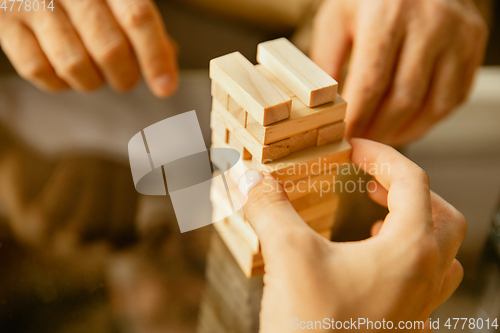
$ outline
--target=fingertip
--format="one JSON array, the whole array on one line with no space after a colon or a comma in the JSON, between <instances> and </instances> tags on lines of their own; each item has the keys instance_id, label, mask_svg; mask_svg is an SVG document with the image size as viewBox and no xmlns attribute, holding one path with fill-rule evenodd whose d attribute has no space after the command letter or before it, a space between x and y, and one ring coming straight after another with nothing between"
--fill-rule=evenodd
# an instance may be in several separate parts
<instances>
[{"instance_id":1,"label":"fingertip","mask_svg":"<svg viewBox=\"0 0 500 333\"><path fill-rule=\"evenodd\" d=\"M170 96L175 93L178 87L178 75L171 73L165 73L155 77L151 81L150 86L153 92L157 97L161 98L165 98Z\"/></svg>"}]
</instances>

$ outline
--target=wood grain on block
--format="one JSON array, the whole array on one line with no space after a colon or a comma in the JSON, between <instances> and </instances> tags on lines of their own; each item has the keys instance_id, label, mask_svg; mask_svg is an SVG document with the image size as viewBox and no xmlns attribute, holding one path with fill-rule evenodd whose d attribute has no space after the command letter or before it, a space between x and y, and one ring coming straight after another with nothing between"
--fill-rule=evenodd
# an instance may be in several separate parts
<instances>
[{"instance_id":1,"label":"wood grain on block","mask_svg":"<svg viewBox=\"0 0 500 333\"><path fill-rule=\"evenodd\" d=\"M294 97L296 96L285 84L280 81L267 69L263 65L259 64L258 64L254 67L258 70L281 90L290 97Z\"/></svg>"},{"instance_id":2,"label":"wood grain on block","mask_svg":"<svg viewBox=\"0 0 500 333\"><path fill-rule=\"evenodd\" d=\"M276 142L269 145L263 145L246 129L225 109L219 104L217 100L213 100L212 116L218 119L217 121L222 122L229 131L231 136L235 136L251 154L251 155L261 163L270 162L290 154L290 148L288 144L288 139Z\"/></svg>"},{"instance_id":3,"label":"wood grain on block","mask_svg":"<svg viewBox=\"0 0 500 333\"><path fill-rule=\"evenodd\" d=\"M249 223L243 219L237 214L233 214L227 218L227 223L229 228L233 229L237 233L238 233L251 249L256 253L260 251L260 245L259 241L255 232Z\"/></svg>"},{"instance_id":4,"label":"wood grain on block","mask_svg":"<svg viewBox=\"0 0 500 333\"><path fill-rule=\"evenodd\" d=\"M352 149L349 143L345 139L325 145L313 147L305 150L300 151L275 161L265 164L260 163L257 159L252 159L252 168L272 174L278 181L283 182L296 180L311 175L317 175L336 167L350 162L351 151Z\"/></svg>"},{"instance_id":5,"label":"wood grain on block","mask_svg":"<svg viewBox=\"0 0 500 333\"><path fill-rule=\"evenodd\" d=\"M297 213L304 219L304 221L307 223L314 221L325 216L334 214L337 209L339 200L338 196L334 196L328 200L322 202L318 204L302 210Z\"/></svg>"},{"instance_id":6,"label":"wood grain on block","mask_svg":"<svg viewBox=\"0 0 500 333\"><path fill-rule=\"evenodd\" d=\"M282 38L265 42L258 45L257 54L257 61L264 66L300 98L302 102L311 107L331 102L335 99L337 92L338 85L336 81L289 41L285 38Z\"/></svg>"},{"instance_id":7,"label":"wood grain on block","mask_svg":"<svg viewBox=\"0 0 500 333\"><path fill-rule=\"evenodd\" d=\"M318 131L316 129L314 130L309 131L290 137L289 146L290 144L290 153L309 148L315 146L317 142Z\"/></svg>"},{"instance_id":8,"label":"wood grain on block","mask_svg":"<svg viewBox=\"0 0 500 333\"><path fill-rule=\"evenodd\" d=\"M316 231L328 229L331 229L334 224L334 214L330 215L327 215L318 219L309 222L308 224L312 229Z\"/></svg>"},{"instance_id":9,"label":"wood grain on block","mask_svg":"<svg viewBox=\"0 0 500 333\"><path fill-rule=\"evenodd\" d=\"M334 123L318 128L317 143L318 146L330 143L339 140L343 138L345 133L346 123L343 121Z\"/></svg>"},{"instance_id":10,"label":"wood grain on block","mask_svg":"<svg viewBox=\"0 0 500 333\"><path fill-rule=\"evenodd\" d=\"M224 143L222 139L214 136L212 136L212 147L229 148L231 147L226 143ZM233 182L238 183L241 176L237 171L233 169L229 169L227 175L231 178ZM250 169L252 168L252 161L246 161L244 160L242 161L244 169L245 172Z\"/></svg>"},{"instance_id":11,"label":"wood grain on block","mask_svg":"<svg viewBox=\"0 0 500 333\"><path fill-rule=\"evenodd\" d=\"M228 136L229 137L228 142L229 146L239 152L243 160L250 160L252 159L252 155L250 153L237 138L234 134L232 136L230 132Z\"/></svg>"},{"instance_id":12,"label":"wood grain on block","mask_svg":"<svg viewBox=\"0 0 500 333\"><path fill-rule=\"evenodd\" d=\"M247 112L240 106L236 102L230 95L228 98L228 102L227 109L239 123L245 126L246 122L246 118Z\"/></svg>"},{"instance_id":13,"label":"wood grain on block","mask_svg":"<svg viewBox=\"0 0 500 333\"><path fill-rule=\"evenodd\" d=\"M214 99L218 100L220 104L226 107L227 107L229 99L229 95L228 94L220 84L213 80L212 79L211 86L211 94Z\"/></svg>"},{"instance_id":14,"label":"wood grain on block","mask_svg":"<svg viewBox=\"0 0 500 333\"><path fill-rule=\"evenodd\" d=\"M338 94L335 100L336 101L312 108L308 107L297 98L292 96L293 103L290 118L268 126L263 126L249 114L247 118L246 128L263 144L267 144L287 138L308 131L313 130L325 125L343 120L346 114L347 104Z\"/></svg>"},{"instance_id":15,"label":"wood grain on block","mask_svg":"<svg viewBox=\"0 0 500 333\"><path fill-rule=\"evenodd\" d=\"M210 125L212 131L212 135L215 135L226 143L230 142L229 141L229 134L223 122L219 121L217 118L211 116Z\"/></svg>"},{"instance_id":16,"label":"wood grain on block","mask_svg":"<svg viewBox=\"0 0 500 333\"><path fill-rule=\"evenodd\" d=\"M238 263L240 267L247 277L252 276L253 272L253 267L258 266L263 266L263 261L260 252L253 251L249 245L247 245L240 235L229 228L226 221L221 221L213 223L213 224L216 229L231 253Z\"/></svg>"},{"instance_id":17,"label":"wood grain on block","mask_svg":"<svg viewBox=\"0 0 500 333\"><path fill-rule=\"evenodd\" d=\"M236 52L210 60L210 77L222 86L233 99L245 110L249 113L262 125L268 125L289 118L292 100L275 85L271 82L261 73L239 52Z\"/></svg>"},{"instance_id":18,"label":"wood grain on block","mask_svg":"<svg viewBox=\"0 0 500 333\"><path fill-rule=\"evenodd\" d=\"M321 191L310 193L302 197L291 201L292 205L297 212L299 212L308 208L330 200L336 196L336 193L330 189L330 191L322 192Z\"/></svg>"},{"instance_id":19,"label":"wood grain on block","mask_svg":"<svg viewBox=\"0 0 500 333\"><path fill-rule=\"evenodd\" d=\"M337 173L337 169L331 169L320 175L307 176L293 181L285 181L283 184L284 188L287 193L289 200L294 200L305 196L311 193L315 193L327 191L330 189L334 188Z\"/></svg>"}]
</instances>

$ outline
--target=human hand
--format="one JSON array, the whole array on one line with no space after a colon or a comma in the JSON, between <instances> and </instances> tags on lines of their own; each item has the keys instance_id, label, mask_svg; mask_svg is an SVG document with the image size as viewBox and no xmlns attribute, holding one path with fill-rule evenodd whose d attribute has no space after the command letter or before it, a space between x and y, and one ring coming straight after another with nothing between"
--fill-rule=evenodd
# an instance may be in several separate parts
<instances>
[{"instance_id":1,"label":"human hand","mask_svg":"<svg viewBox=\"0 0 500 333\"><path fill-rule=\"evenodd\" d=\"M390 147L363 139L352 139L353 163L358 167L365 167L367 172L373 172L378 186L371 194L372 199L390 209L385 221L374 224L371 238L362 241L341 243L327 241L308 227L293 208L281 186L272 176L266 174L264 179L255 176L244 209L247 218L260 239L263 258L265 263L264 288L260 318L261 332L293 332L300 321L321 321L325 318L333 318L337 321L348 321L352 318L366 318L372 321L392 321L395 327L401 321L426 321L433 310L447 299L459 285L463 276L462 265L454 258L466 234L466 222L462 214L437 195L430 191L428 177L422 169Z\"/></svg>"},{"instance_id":2,"label":"human hand","mask_svg":"<svg viewBox=\"0 0 500 333\"><path fill-rule=\"evenodd\" d=\"M83 91L89 91L99 88L105 80L116 91L124 91L133 87L139 79L141 71L152 92L161 98L174 93L178 83L178 74L175 45L166 33L163 21L154 2L150 0L54 0L54 10L27 10L24 3L19 12L17 3L12 11L0 9L0 45L20 75L43 90L56 91L71 88Z\"/></svg>"},{"instance_id":3,"label":"human hand","mask_svg":"<svg viewBox=\"0 0 500 333\"><path fill-rule=\"evenodd\" d=\"M405 144L422 136L437 122L447 115L466 99L476 69L482 62L488 34L486 26L472 0L348 0L326 0L320 8L315 19L311 55L312 59L336 79L340 79L349 51L351 55L343 96L349 102L346 136L351 137L362 137L393 145Z\"/></svg>"}]
</instances>

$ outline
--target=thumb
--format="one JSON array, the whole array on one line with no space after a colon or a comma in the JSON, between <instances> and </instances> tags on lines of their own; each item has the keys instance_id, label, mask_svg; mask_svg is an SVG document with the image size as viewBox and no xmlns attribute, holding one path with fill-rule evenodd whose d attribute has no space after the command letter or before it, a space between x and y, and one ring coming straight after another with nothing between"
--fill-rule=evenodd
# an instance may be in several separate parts
<instances>
[{"instance_id":1,"label":"thumb","mask_svg":"<svg viewBox=\"0 0 500 333\"><path fill-rule=\"evenodd\" d=\"M241 178L239 182L239 188L244 204L243 208L248 221L255 231L260 241L263 248L268 248L270 245L279 243L280 238L285 238L288 231L292 230L300 232L302 228L307 230L309 228L295 210L289 200L286 193L281 185L274 177L269 174L260 172L256 170L248 170Z\"/></svg>"}]
</instances>

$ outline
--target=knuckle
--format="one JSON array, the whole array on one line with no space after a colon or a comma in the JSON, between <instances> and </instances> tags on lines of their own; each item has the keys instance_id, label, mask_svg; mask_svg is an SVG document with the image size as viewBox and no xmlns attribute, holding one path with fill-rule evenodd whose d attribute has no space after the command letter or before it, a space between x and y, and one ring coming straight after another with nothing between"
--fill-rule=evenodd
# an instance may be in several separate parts
<instances>
[{"instance_id":1,"label":"knuckle","mask_svg":"<svg viewBox=\"0 0 500 333\"><path fill-rule=\"evenodd\" d=\"M107 64L111 64L121 60L128 52L128 46L124 40L114 40L116 41L111 41L102 46L97 57L101 63Z\"/></svg>"},{"instance_id":2,"label":"knuckle","mask_svg":"<svg viewBox=\"0 0 500 333\"><path fill-rule=\"evenodd\" d=\"M137 27L141 27L151 22L155 19L155 12L153 6L148 2L141 1L128 6L124 11L123 15L125 24L130 27L134 28Z\"/></svg>"},{"instance_id":3,"label":"knuckle","mask_svg":"<svg viewBox=\"0 0 500 333\"><path fill-rule=\"evenodd\" d=\"M34 79L39 80L44 78L48 75L50 71L50 67L47 66L42 64L37 63L33 63L31 64L27 64L20 69L19 71L19 75L24 78L29 80L30 79Z\"/></svg>"},{"instance_id":4,"label":"knuckle","mask_svg":"<svg viewBox=\"0 0 500 333\"><path fill-rule=\"evenodd\" d=\"M430 186L430 179L427 173L421 168L417 166L411 171L412 173L412 175L415 179L423 184Z\"/></svg>"},{"instance_id":5,"label":"knuckle","mask_svg":"<svg viewBox=\"0 0 500 333\"><path fill-rule=\"evenodd\" d=\"M80 74L84 71L87 66L87 60L85 57L81 56L76 56L68 59L64 62L60 64L58 69L57 72L62 76L76 76Z\"/></svg>"},{"instance_id":6,"label":"knuckle","mask_svg":"<svg viewBox=\"0 0 500 333\"><path fill-rule=\"evenodd\" d=\"M417 107L417 103L415 102L417 98L412 96L408 93L404 93L394 97L392 104L392 108L398 112L405 112L414 111Z\"/></svg>"}]
</instances>

